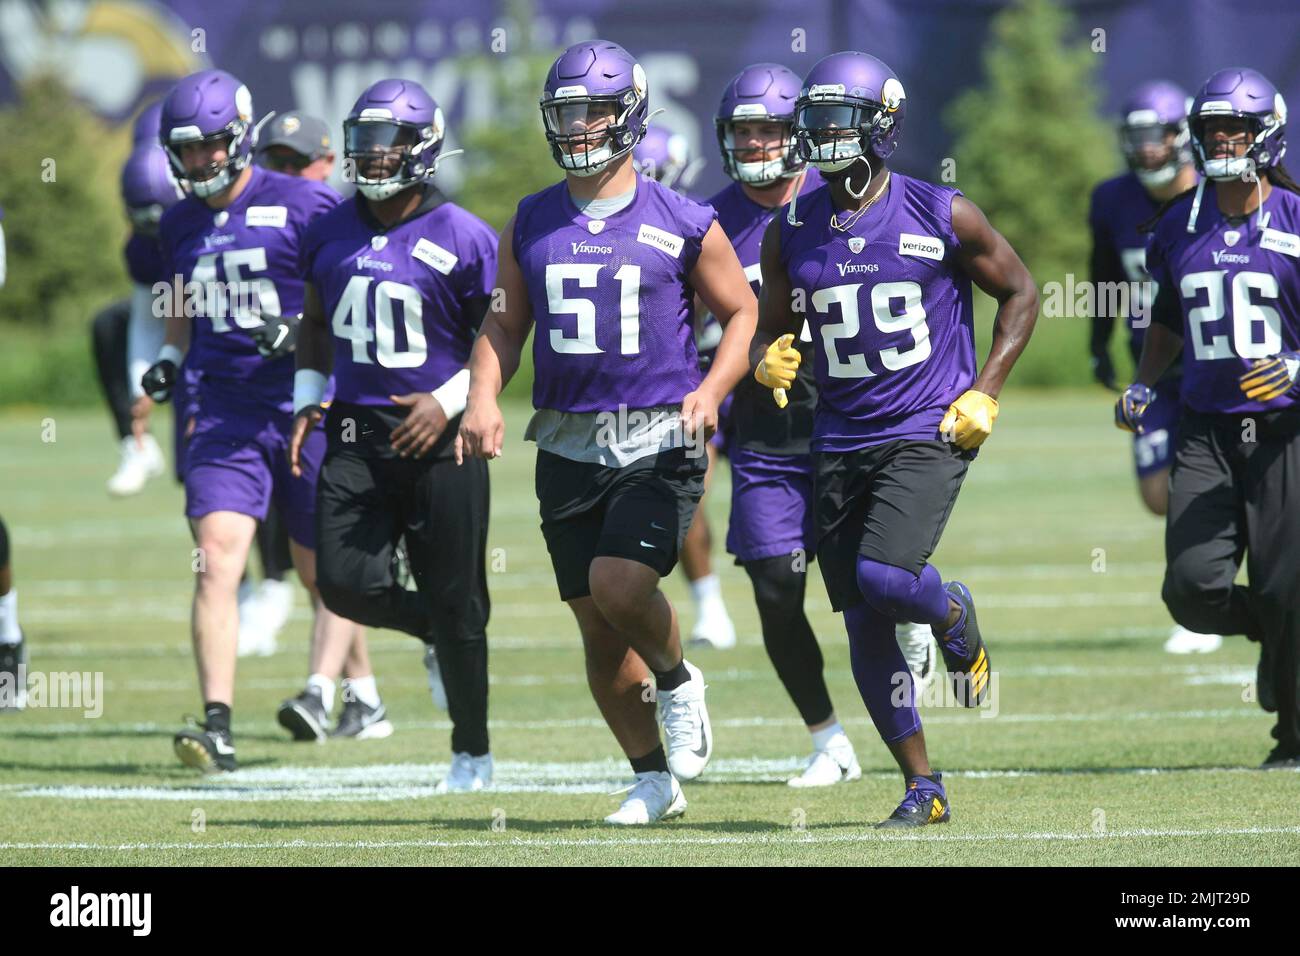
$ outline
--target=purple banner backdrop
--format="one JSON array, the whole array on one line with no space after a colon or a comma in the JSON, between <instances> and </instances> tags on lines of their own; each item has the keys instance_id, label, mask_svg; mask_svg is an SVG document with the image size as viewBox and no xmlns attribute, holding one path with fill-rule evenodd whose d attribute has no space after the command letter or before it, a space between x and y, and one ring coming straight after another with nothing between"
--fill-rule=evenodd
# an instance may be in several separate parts
<instances>
[{"instance_id":1,"label":"purple banner backdrop","mask_svg":"<svg viewBox=\"0 0 1300 956\"><path fill-rule=\"evenodd\" d=\"M491 121L499 112L492 76L518 44L505 0L395 0L288 2L272 0L169 0L165 2L3 0L0 4L0 98L12 98L23 79L46 69L58 72L103 116L125 120L145 100L158 96L174 77L209 64L229 69L250 85L258 112L299 108L324 116L336 130L353 99L367 83L387 75L409 75L424 82L447 110L453 131ZM999 0L536 0L533 27L535 42L554 48L597 35L621 42L641 60L650 79L652 107L665 109L655 121L685 136L702 162L692 192L706 195L723 184L711 119L722 87L739 68L759 60L780 61L800 73L834 49L862 49L882 57L901 75L908 94L907 130L896 163L902 170L933 177L950 144L940 115L956 94L981 79L980 51L992 16L1006 4ZM1272 77L1292 104L1300 105L1300 0L1071 0L1079 44L1092 44L1095 30L1104 30L1105 51L1097 53L1104 106L1113 111L1129 86L1162 75L1191 88L1218 67L1250 64ZM508 94L534 102L539 91L522 87ZM455 162L439 173L455 189Z\"/></svg>"}]
</instances>

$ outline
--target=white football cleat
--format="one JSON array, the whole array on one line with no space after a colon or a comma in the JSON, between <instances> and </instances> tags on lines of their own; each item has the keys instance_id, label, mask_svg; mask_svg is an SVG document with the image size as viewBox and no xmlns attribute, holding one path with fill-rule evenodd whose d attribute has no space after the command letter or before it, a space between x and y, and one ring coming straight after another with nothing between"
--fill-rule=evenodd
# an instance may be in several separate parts
<instances>
[{"instance_id":1,"label":"white football cleat","mask_svg":"<svg viewBox=\"0 0 1300 956\"><path fill-rule=\"evenodd\" d=\"M466 753L453 753L450 768L446 777L438 783L435 791L439 794L473 792L481 791L491 787L493 774L493 760L490 753L476 757Z\"/></svg>"},{"instance_id":2,"label":"white football cleat","mask_svg":"<svg viewBox=\"0 0 1300 956\"><path fill-rule=\"evenodd\" d=\"M815 751L801 774L787 781L789 787L800 788L822 787L861 779L862 772L851 743L845 734L837 733L824 749Z\"/></svg>"},{"instance_id":3,"label":"white football cleat","mask_svg":"<svg viewBox=\"0 0 1300 956\"><path fill-rule=\"evenodd\" d=\"M424 665L426 669L429 687L433 704L438 709L444 711L448 710L448 705L445 686L443 680L434 644L426 644L424 655Z\"/></svg>"},{"instance_id":4,"label":"white football cleat","mask_svg":"<svg viewBox=\"0 0 1300 956\"><path fill-rule=\"evenodd\" d=\"M689 638L690 644L695 646L706 645L721 650L733 648L736 643L736 634L734 625L721 601L715 601L702 605L697 620Z\"/></svg>"},{"instance_id":5,"label":"white football cleat","mask_svg":"<svg viewBox=\"0 0 1300 956\"><path fill-rule=\"evenodd\" d=\"M916 698L923 697L938 673L937 662L937 645L930 625L899 621L896 625L896 639L912 674Z\"/></svg>"},{"instance_id":6,"label":"white football cleat","mask_svg":"<svg viewBox=\"0 0 1300 956\"><path fill-rule=\"evenodd\" d=\"M138 446L134 436L129 435L120 441L121 458L117 469L107 482L108 494L117 497L131 496L141 492L148 480L161 476L165 471L165 462L160 448L152 435L146 433Z\"/></svg>"},{"instance_id":7,"label":"white football cleat","mask_svg":"<svg viewBox=\"0 0 1300 956\"><path fill-rule=\"evenodd\" d=\"M686 811L687 803L679 784L672 774L660 771L636 773L634 782L618 810L606 817L604 822L614 825L627 826L644 825L680 816Z\"/></svg>"},{"instance_id":8,"label":"white football cleat","mask_svg":"<svg viewBox=\"0 0 1300 956\"><path fill-rule=\"evenodd\" d=\"M705 702L705 685L703 676L699 669L683 659L684 665L691 678L672 690L657 690L657 713L667 744L667 759L672 774L679 780L692 780L700 776L711 758L713 741L710 722Z\"/></svg>"},{"instance_id":9,"label":"white football cleat","mask_svg":"<svg viewBox=\"0 0 1300 956\"><path fill-rule=\"evenodd\" d=\"M1164 645L1164 650L1169 653L1183 655L1197 653L1210 653L1216 651L1222 646L1223 640L1222 636L1215 634L1203 634L1191 631L1181 626L1175 626Z\"/></svg>"}]
</instances>

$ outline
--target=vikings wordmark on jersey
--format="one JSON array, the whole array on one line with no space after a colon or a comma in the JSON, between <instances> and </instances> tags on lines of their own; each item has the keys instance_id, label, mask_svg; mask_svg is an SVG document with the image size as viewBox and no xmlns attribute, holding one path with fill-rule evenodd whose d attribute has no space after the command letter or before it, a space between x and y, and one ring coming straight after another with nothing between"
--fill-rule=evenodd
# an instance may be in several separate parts
<instances>
[{"instance_id":1,"label":"vikings wordmark on jersey","mask_svg":"<svg viewBox=\"0 0 1300 956\"><path fill-rule=\"evenodd\" d=\"M694 202L649 179L638 177L633 202L605 220L593 220L576 209L564 181L520 201L511 246L527 283L534 321L534 407L569 412L596 412L677 404L701 382L693 328L694 302L689 278L715 215L711 207Z\"/></svg>"},{"instance_id":2,"label":"vikings wordmark on jersey","mask_svg":"<svg viewBox=\"0 0 1300 956\"><path fill-rule=\"evenodd\" d=\"M801 227L781 218L781 256L795 294L806 302L808 323L817 348L815 366L818 401L812 448L836 452L901 438L931 440L939 437L938 426L950 404L974 383L975 367L970 279L956 263L957 238L952 228L951 205L960 191L893 173L888 192L871 215L860 218L844 232L830 226L834 209L829 186L816 190L798 209Z\"/></svg>"}]
</instances>

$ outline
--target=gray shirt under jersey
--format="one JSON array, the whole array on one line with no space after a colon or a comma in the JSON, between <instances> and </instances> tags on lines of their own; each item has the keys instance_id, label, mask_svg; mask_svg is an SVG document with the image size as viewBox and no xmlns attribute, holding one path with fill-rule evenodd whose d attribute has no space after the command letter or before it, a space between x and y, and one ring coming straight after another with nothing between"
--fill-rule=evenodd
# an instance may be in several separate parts
<instances>
[{"instance_id":1,"label":"gray shirt under jersey","mask_svg":"<svg viewBox=\"0 0 1300 956\"><path fill-rule=\"evenodd\" d=\"M621 409L617 412L599 412L583 413L538 408L526 429L525 439L535 441L540 449L572 460L590 462L612 467L623 467L649 455L680 447L697 448L704 454L704 444L701 438L685 435L680 420L680 404L640 409ZM635 188L621 195L605 199L583 200L569 195L581 213L593 219L605 219L629 205L635 196Z\"/></svg>"}]
</instances>

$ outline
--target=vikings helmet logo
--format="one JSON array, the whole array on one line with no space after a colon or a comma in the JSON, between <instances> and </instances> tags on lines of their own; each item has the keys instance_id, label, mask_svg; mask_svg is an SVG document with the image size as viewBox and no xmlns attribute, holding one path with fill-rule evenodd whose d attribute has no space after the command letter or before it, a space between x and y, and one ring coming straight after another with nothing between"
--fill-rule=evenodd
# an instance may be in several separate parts
<instances>
[{"instance_id":1,"label":"vikings helmet logo","mask_svg":"<svg viewBox=\"0 0 1300 956\"><path fill-rule=\"evenodd\" d=\"M897 78L891 77L883 83L881 94L881 100L887 112L891 113L897 110L905 98L904 88Z\"/></svg>"}]
</instances>

